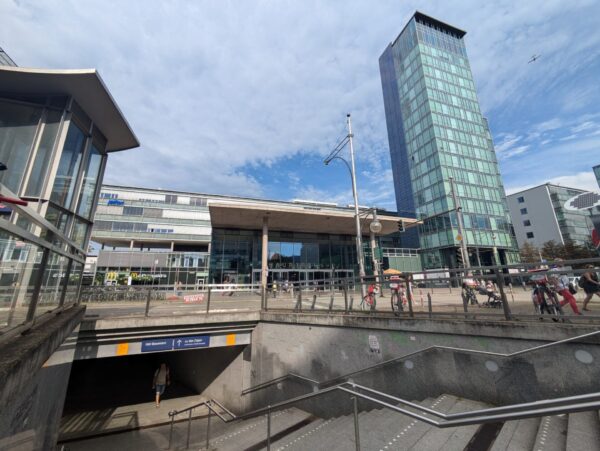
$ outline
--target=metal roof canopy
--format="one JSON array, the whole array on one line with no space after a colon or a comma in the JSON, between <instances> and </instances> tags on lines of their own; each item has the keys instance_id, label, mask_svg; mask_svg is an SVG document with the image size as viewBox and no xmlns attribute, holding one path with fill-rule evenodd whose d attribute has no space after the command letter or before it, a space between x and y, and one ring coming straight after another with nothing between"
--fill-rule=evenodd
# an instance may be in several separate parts
<instances>
[{"instance_id":1,"label":"metal roof canopy","mask_svg":"<svg viewBox=\"0 0 600 451\"><path fill-rule=\"evenodd\" d=\"M107 152L113 152L138 147L140 143L98 73L95 69L58 70L0 66L0 92L12 94L65 95L72 96L79 105L96 125L107 139Z\"/></svg>"},{"instance_id":2,"label":"metal roof canopy","mask_svg":"<svg viewBox=\"0 0 600 451\"><path fill-rule=\"evenodd\" d=\"M268 217L268 230L280 231L356 235L356 229L353 210L346 211L305 205L291 206L274 206L261 204L225 202L209 202L209 208L212 228L235 228L255 230L261 230L263 223L263 218ZM416 219L393 216L378 213L377 217L382 225L382 231L376 235L387 235L398 231L398 224L401 219L409 226L418 223ZM361 217L361 232L366 235L370 233L369 226L373 216L369 214L366 218Z\"/></svg>"}]
</instances>

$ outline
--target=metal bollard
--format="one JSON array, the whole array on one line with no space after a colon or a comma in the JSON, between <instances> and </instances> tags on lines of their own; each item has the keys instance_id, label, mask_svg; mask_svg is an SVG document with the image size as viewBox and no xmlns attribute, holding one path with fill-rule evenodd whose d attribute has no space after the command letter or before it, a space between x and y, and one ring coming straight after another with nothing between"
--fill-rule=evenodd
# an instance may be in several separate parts
<instances>
[{"instance_id":1,"label":"metal bollard","mask_svg":"<svg viewBox=\"0 0 600 451\"><path fill-rule=\"evenodd\" d=\"M313 300L311 306L311 310L314 310L315 309L316 299L317 301L317 296L315 293L313 296Z\"/></svg>"},{"instance_id":2,"label":"metal bollard","mask_svg":"<svg viewBox=\"0 0 600 451\"><path fill-rule=\"evenodd\" d=\"M148 290L147 298L146 302L145 313L145 317L147 317L149 316L150 302L151 302L152 290Z\"/></svg>"},{"instance_id":3,"label":"metal bollard","mask_svg":"<svg viewBox=\"0 0 600 451\"><path fill-rule=\"evenodd\" d=\"M343 288L344 304L344 309L347 313L348 309L348 298L347 291L346 287Z\"/></svg>"},{"instance_id":4,"label":"metal bollard","mask_svg":"<svg viewBox=\"0 0 600 451\"><path fill-rule=\"evenodd\" d=\"M429 318L432 318L432 300L431 293L427 293L428 304L428 308Z\"/></svg>"},{"instance_id":5,"label":"metal bollard","mask_svg":"<svg viewBox=\"0 0 600 451\"><path fill-rule=\"evenodd\" d=\"M334 300L334 296L332 293L330 297L329 311L332 311L333 307Z\"/></svg>"},{"instance_id":6,"label":"metal bollard","mask_svg":"<svg viewBox=\"0 0 600 451\"><path fill-rule=\"evenodd\" d=\"M211 287L208 288L207 296L206 313L208 314L210 309L211 291Z\"/></svg>"},{"instance_id":7,"label":"metal bollard","mask_svg":"<svg viewBox=\"0 0 600 451\"><path fill-rule=\"evenodd\" d=\"M500 294L505 317L506 320L511 320L512 316L508 302L506 296L504 289L504 282L502 274L498 269L493 269L496 276L496 283L498 287Z\"/></svg>"},{"instance_id":8,"label":"metal bollard","mask_svg":"<svg viewBox=\"0 0 600 451\"><path fill-rule=\"evenodd\" d=\"M296 310L300 312L302 311L302 299L301 290L298 291L298 296L294 310Z\"/></svg>"},{"instance_id":9,"label":"metal bollard","mask_svg":"<svg viewBox=\"0 0 600 451\"><path fill-rule=\"evenodd\" d=\"M350 297L350 300L349 307L348 311L352 311L353 307L353 301L354 299L352 294Z\"/></svg>"}]
</instances>

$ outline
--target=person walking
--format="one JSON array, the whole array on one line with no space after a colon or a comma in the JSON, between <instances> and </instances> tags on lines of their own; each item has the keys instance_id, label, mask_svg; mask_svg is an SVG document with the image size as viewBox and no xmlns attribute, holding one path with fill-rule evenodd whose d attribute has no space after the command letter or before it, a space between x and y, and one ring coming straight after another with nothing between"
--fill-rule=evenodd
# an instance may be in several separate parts
<instances>
[{"instance_id":1,"label":"person walking","mask_svg":"<svg viewBox=\"0 0 600 451\"><path fill-rule=\"evenodd\" d=\"M564 274L560 274L553 278L554 286L557 293L563 297L563 301L560 301L560 305L562 306L568 303L571 307L573 311L576 315L581 315L581 313L578 309L576 299L571 293L569 289L569 284L570 282L568 276ZM563 259L555 259L556 267L550 270L553 271L560 271L563 266Z\"/></svg>"},{"instance_id":2,"label":"person walking","mask_svg":"<svg viewBox=\"0 0 600 451\"><path fill-rule=\"evenodd\" d=\"M588 303L590 302L594 295L594 294L600 297L600 284L597 273L593 269L593 265L589 264L585 266L588 271L582 274L581 277L583 280L582 287L586 295L583 302L583 311L591 311L587 307Z\"/></svg>"},{"instance_id":3,"label":"person walking","mask_svg":"<svg viewBox=\"0 0 600 451\"><path fill-rule=\"evenodd\" d=\"M156 407L158 408L160 404L160 397L164 392L167 385L170 385L170 371L166 363L161 363L159 368L155 371L153 381L153 389L155 389L155 399Z\"/></svg>"}]
</instances>

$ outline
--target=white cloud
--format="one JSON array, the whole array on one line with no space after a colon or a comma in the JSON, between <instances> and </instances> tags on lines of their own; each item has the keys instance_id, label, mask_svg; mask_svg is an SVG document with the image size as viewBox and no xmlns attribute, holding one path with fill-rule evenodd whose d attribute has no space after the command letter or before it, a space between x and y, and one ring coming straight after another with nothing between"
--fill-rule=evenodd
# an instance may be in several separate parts
<instances>
[{"instance_id":1,"label":"white cloud","mask_svg":"<svg viewBox=\"0 0 600 451\"><path fill-rule=\"evenodd\" d=\"M592 171L585 171L574 174L557 176L549 179L537 178L536 181L525 185L517 186L511 186L506 188L507 195L513 194L545 183L550 183L563 186L565 187L574 188L587 191L599 191L599 187Z\"/></svg>"}]
</instances>

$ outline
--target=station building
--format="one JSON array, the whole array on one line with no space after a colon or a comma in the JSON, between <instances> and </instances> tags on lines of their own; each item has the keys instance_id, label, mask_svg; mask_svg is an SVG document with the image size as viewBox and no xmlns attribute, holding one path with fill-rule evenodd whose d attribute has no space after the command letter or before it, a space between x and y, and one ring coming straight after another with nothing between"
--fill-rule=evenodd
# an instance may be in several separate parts
<instances>
[{"instance_id":1,"label":"station building","mask_svg":"<svg viewBox=\"0 0 600 451\"><path fill-rule=\"evenodd\" d=\"M199 288L205 284L231 282L246 284L277 281L299 282L310 286L313 281L334 278L358 277L354 209L327 203L295 200L290 202L119 186L105 185L101 190L92 238L99 248L94 279L96 284L145 284L176 285ZM397 248L400 223L408 227L417 221L379 210L376 215L383 228L375 237L375 259L379 266L415 271L421 269L417 250ZM361 215L365 264L368 273L374 271L369 226L374 213L365 211Z\"/></svg>"}]
</instances>

